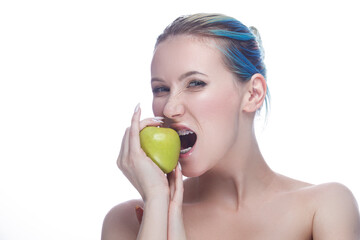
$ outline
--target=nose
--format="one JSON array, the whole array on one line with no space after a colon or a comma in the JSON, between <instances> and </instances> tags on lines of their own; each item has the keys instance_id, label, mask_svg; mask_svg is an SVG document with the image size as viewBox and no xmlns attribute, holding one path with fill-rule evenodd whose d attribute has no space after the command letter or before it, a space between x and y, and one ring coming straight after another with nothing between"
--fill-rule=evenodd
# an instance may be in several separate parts
<instances>
[{"instance_id":1,"label":"nose","mask_svg":"<svg viewBox=\"0 0 360 240\"><path fill-rule=\"evenodd\" d=\"M163 110L163 112L164 116L170 119L175 119L179 118L183 116L185 112L185 108L183 103L179 97L180 96L171 96L173 97L169 97L168 101L167 101Z\"/></svg>"}]
</instances>

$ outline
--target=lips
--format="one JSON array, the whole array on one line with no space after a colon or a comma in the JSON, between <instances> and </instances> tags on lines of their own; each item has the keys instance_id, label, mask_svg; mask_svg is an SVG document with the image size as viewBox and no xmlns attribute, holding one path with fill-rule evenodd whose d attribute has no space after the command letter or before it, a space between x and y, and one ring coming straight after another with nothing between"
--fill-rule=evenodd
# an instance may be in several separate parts
<instances>
[{"instance_id":1,"label":"lips","mask_svg":"<svg viewBox=\"0 0 360 240\"><path fill-rule=\"evenodd\" d=\"M174 127L174 128L177 132L180 138L181 144L181 146L180 155L184 155L190 152L193 148L196 142L197 138L197 136L195 132L185 127L179 126Z\"/></svg>"},{"instance_id":2,"label":"lips","mask_svg":"<svg viewBox=\"0 0 360 240\"><path fill-rule=\"evenodd\" d=\"M187 129L182 129L178 131L181 143L181 147L180 154L185 154L189 152L195 144L197 138L196 134L192 131Z\"/></svg>"}]
</instances>

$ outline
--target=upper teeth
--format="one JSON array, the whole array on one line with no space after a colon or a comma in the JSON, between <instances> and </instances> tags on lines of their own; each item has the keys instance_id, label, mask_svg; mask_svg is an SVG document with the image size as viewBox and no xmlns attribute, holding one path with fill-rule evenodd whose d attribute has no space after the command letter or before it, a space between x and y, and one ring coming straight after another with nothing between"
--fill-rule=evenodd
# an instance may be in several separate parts
<instances>
[{"instance_id":1,"label":"upper teeth","mask_svg":"<svg viewBox=\"0 0 360 240\"><path fill-rule=\"evenodd\" d=\"M191 134L195 133L191 131L186 129L182 129L178 131L179 136L184 136L185 135Z\"/></svg>"}]
</instances>

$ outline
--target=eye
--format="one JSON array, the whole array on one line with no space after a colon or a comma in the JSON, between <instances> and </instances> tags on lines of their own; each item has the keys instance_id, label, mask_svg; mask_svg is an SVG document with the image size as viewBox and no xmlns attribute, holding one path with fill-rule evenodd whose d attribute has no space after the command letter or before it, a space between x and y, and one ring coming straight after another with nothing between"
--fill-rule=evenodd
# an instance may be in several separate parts
<instances>
[{"instance_id":1,"label":"eye","mask_svg":"<svg viewBox=\"0 0 360 240\"><path fill-rule=\"evenodd\" d=\"M158 87L154 87L152 90L152 91L154 95L158 95L165 92L169 92L171 90L167 87L162 86Z\"/></svg>"},{"instance_id":2,"label":"eye","mask_svg":"<svg viewBox=\"0 0 360 240\"><path fill-rule=\"evenodd\" d=\"M191 81L188 85L188 87L202 87L206 85L206 83L202 81L198 80L195 80Z\"/></svg>"}]
</instances>

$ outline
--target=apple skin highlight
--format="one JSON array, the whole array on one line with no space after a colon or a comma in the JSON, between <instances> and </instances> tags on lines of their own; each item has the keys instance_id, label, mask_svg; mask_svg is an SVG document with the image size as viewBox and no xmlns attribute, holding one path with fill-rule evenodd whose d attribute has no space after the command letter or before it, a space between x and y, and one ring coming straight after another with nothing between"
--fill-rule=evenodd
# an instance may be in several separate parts
<instances>
[{"instance_id":1,"label":"apple skin highlight","mask_svg":"<svg viewBox=\"0 0 360 240\"><path fill-rule=\"evenodd\" d=\"M140 133L140 143L141 147L149 158L165 173L169 173L176 167L179 157L181 145L179 136L176 131L170 128L166 128L149 126L143 129Z\"/></svg>"}]
</instances>

